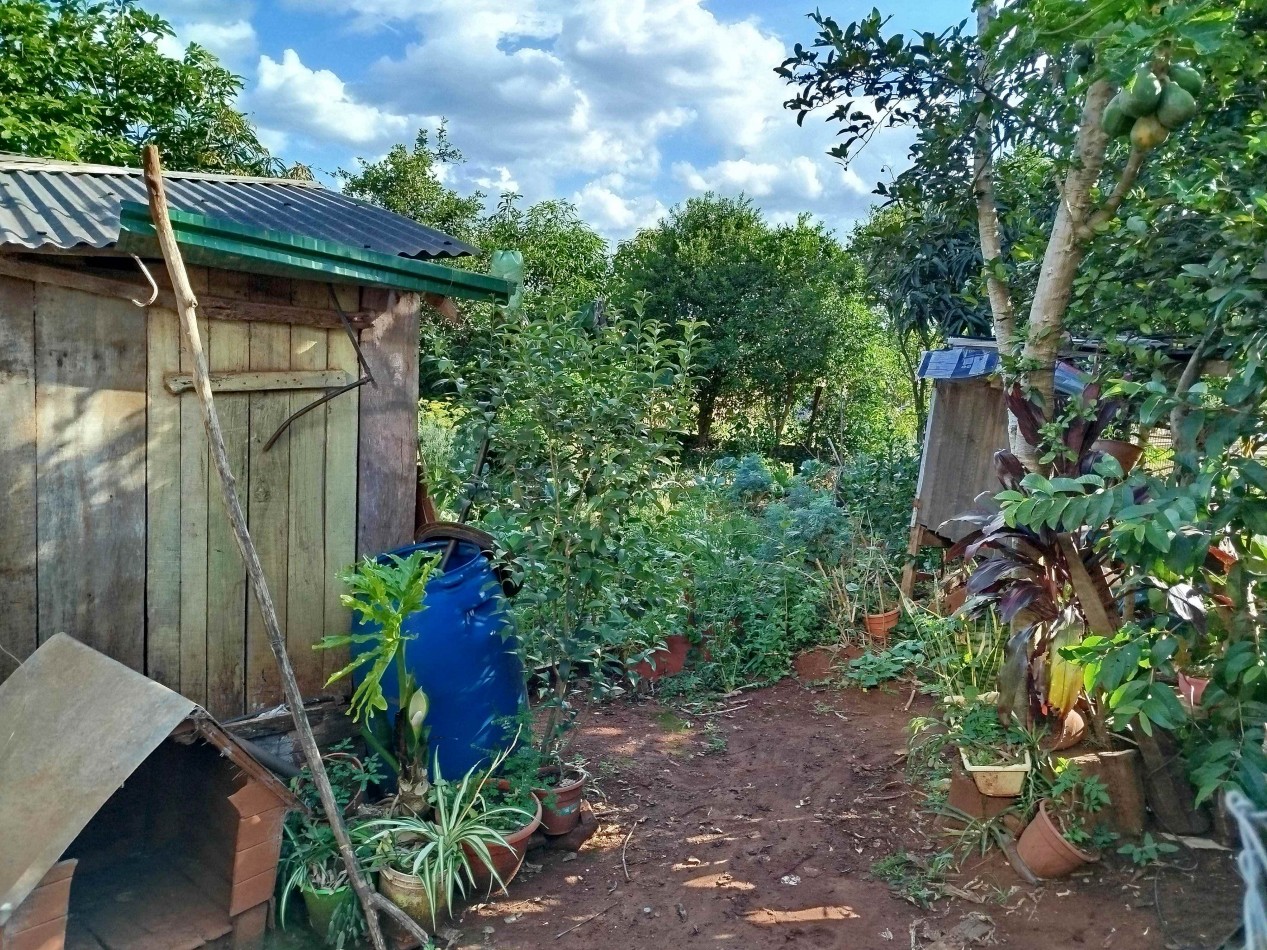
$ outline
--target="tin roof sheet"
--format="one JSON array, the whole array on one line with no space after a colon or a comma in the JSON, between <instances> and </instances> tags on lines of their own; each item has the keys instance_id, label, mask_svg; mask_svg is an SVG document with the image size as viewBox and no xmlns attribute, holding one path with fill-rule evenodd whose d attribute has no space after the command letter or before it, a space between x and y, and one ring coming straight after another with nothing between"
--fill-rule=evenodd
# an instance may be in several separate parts
<instances>
[{"instance_id":1,"label":"tin roof sheet","mask_svg":"<svg viewBox=\"0 0 1267 950\"><path fill-rule=\"evenodd\" d=\"M164 171L168 202L173 208L260 229L288 232L352 247L415 259L454 257L479 253L477 248L390 211L307 181ZM108 248L119 239L121 201L146 202L146 192L141 169L71 163L0 153L0 244L37 249Z\"/></svg>"}]
</instances>

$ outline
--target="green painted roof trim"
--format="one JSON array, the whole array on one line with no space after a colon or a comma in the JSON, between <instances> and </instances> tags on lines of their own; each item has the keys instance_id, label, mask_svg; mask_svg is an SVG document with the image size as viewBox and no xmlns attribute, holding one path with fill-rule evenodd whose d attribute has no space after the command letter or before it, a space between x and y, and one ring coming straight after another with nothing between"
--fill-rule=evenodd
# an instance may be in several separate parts
<instances>
[{"instance_id":1,"label":"green painted roof trim","mask_svg":"<svg viewBox=\"0 0 1267 950\"><path fill-rule=\"evenodd\" d=\"M511 282L496 277L295 234L254 228L217 218L171 209L170 220L186 261L200 265L290 278L339 282L434 294L472 300L507 303L515 288ZM124 200L121 205L119 249L133 253L154 253L158 244L148 206Z\"/></svg>"}]
</instances>

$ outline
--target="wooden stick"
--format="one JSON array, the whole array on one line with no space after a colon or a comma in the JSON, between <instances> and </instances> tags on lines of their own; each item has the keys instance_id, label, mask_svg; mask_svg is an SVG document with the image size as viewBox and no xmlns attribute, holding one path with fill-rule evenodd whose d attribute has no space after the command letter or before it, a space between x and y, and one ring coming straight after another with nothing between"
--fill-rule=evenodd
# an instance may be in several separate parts
<instances>
[{"instance_id":1,"label":"wooden stick","mask_svg":"<svg viewBox=\"0 0 1267 950\"><path fill-rule=\"evenodd\" d=\"M631 880L628 870L626 856L627 847L636 829L647 818L643 817L634 822L624 840L621 850L622 869L627 883Z\"/></svg>"},{"instance_id":2,"label":"wooden stick","mask_svg":"<svg viewBox=\"0 0 1267 950\"><path fill-rule=\"evenodd\" d=\"M602 909L556 935L556 940L567 934L576 930L606 913L620 904L616 902Z\"/></svg>"},{"instance_id":3,"label":"wooden stick","mask_svg":"<svg viewBox=\"0 0 1267 950\"><path fill-rule=\"evenodd\" d=\"M711 711L706 711L695 714L698 717L704 717L728 714L747 707L752 703L743 703L738 705Z\"/></svg>"},{"instance_id":4,"label":"wooden stick","mask_svg":"<svg viewBox=\"0 0 1267 950\"><path fill-rule=\"evenodd\" d=\"M263 618L268 640L280 673L284 696L294 722L303 754L353 888L365 912L370 941L377 950L387 950L377 911L386 911L425 946L428 935L402 911L374 891L362 873L329 780L304 705L256 547L251 538L229 461L213 396L208 365L197 323L197 304L169 218L158 149L147 145L144 155L145 177L150 209L163 257L175 292L175 301L193 364L194 383L226 510Z\"/></svg>"}]
</instances>

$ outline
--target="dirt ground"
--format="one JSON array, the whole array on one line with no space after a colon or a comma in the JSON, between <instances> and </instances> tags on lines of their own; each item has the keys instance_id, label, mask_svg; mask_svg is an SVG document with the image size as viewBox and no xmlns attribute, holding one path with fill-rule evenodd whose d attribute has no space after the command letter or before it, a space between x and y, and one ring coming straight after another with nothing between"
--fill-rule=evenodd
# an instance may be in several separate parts
<instances>
[{"instance_id":1,"label":"dirt ground","mask_svg":"<svg viewBox=\"0 0 1267 950\"><path fill-rule=\"evenodd\" d=\"M940 899L928 910L907 902L870 874L872 863L902 849L925 857L945 846L924 836L932 820L921 812L919 793L904 782L902 757L907 723L922 701L907 712L907 692L811 690L789 681L769 689L740 694L719 714L689 717L653 700L595 707L584 718L578 745L597 781L593 799L601 830L578 855L536 851L511 887L512 896L466 910L455 945L466 950L560 947L666 950L677 947L936 948L998 945L1022 948L1216 948L1239 920L1240 887L1230 852L1182 851L1139 873L1115 856L1072 879L1029 889L997 858L953 881L966 898Z\"/></svg>"}]
</instances>

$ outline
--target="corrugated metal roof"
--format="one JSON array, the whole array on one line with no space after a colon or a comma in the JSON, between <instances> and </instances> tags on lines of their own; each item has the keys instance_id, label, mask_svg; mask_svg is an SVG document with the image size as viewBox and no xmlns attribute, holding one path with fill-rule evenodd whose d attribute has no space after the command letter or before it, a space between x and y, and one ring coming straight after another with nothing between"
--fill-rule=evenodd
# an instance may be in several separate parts
<instances>
[{"instance_id":1,"label":"corrugated metal roof","mask_svg":"<svg viewBox=\"0 0 1267 950\"><path fill-rule=\"evenodd\" d=\"M920 378L940 380L958 380L971 379L989 375L998 371L1001 362L993 341L982 341L976 345L955 345L938 350L924 351L917 374ZM1067 395L1080 393L1089 380L1089 376L1067 360L1058 360L1055 367L1055 386L1058 391Z\"/></svg>"},{"instance_id":2,"label":"corrugated metal roof","mask_svg":"<svg viewBox=\"0 0 1267 950\"><path fill-rule=\"evenodd\" d=\"M173 208L257 228L293 233L356 248L411 258L422 259L479 254L478 249L445 234L394 213L311 182L192 173L164 172L168 202ZM0 245L16 245L31 249L105 248L115 243L120 235L120 201L147 201L141 169L69 163L0 153Z\"/></svg>"}]
</instances>

